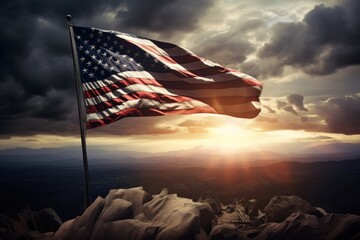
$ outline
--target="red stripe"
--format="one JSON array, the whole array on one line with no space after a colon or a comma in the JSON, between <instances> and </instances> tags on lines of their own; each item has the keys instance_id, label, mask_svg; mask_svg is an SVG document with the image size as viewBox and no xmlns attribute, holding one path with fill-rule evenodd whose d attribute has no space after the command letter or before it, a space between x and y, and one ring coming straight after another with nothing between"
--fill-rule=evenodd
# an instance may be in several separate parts
<instances>
[{"instance_id":1,"label":"red stripe","mask_svg":"<svg viewBox=\"0 0 360 240\"><path fill-rule=\"evenodd\" d=\"M152 85L150 86L162 87L166 89L183 90L191 90L216 89L237 88L246 87L250 86L240 78L234 80L230 80L221 82L198 83L191 83L180 81L165 81L161 82L161 84L157 81L153 79L141 78L126 78L97 89L84 91L84 97L89 98L101 95L118 90L119 89L135 84Z\"/></svg>"},{"instance_id":2,"label":"red stripe","mask_svg":"<svg viewBox=\"0 0 360 240\"><path fill-rule=\"evenodd\" d=\"M171 114L184 114L205 113L217 113L210 107L205 107L199 107L191 109L183 110L175 110L163 111L156 109L152 109L154 108L147 109L131 108L120 111L108 117L104 118L100 120L93 120L87 121L86 126L88 129L97 127L107 125L125 117L149 116L157 116Z\"/></svg>"},{"instance_id":3,"label":"red stripe","mask_svg":"<svg viewBox=\"0 0 360 240\"><path fill-rule=\"evenodd\" d=\"M142 99L154 100L163 103L169 103L184 102L192 100L192 99L187 97L181 96L172 96L155 93L145 92L135 92L137 93L123 95L118 98L112 99L111 100L99 103L100 104L86 106L86 111L88 114L91 113L96 113L122 104L126 102L131 100Z\"/></svg>"},{"instance_id":4,"label":"red stripe","mask_svg":"<svg viewBox=\"0 0 360 240\"><path fill-rule=\"evenodd\" d=\"M151 85L152 86L162 87L162 85L157 82L157 81L153 79L141 78L127 78L125 79L119 80L104 87L99 88L91 90L88 90L84 91L84 97L86 98L90 98L105 94L111 92L115 91L122 88L135 84Z\"/></svg>"}]
</instances>

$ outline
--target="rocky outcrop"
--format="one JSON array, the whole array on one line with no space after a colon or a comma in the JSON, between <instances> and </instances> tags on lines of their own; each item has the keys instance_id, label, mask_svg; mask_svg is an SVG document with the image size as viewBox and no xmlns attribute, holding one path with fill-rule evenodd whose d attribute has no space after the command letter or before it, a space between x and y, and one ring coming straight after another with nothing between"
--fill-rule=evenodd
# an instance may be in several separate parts
<instances>
[{"instance_id":1,"label":"rocky outcrop","mask_svg":"<svg viewBox=\"0 0 360 240\"><path fill-rule=\"evenodd\" d=\"M272 198L269 203L264 209L267 219L267 221L272 222L278 222L276 223L282 222L293 213L297 212L306 213L319 217L323 217L323 213L306 201L297 196L277 196Z\"/></svg>"},{"instance_id":2,"label":"rocky outcrop","mask_svg":"<svg viewBox=\"0 0 360 240\"><path fill-rule=\"evenodd\" d=\"M0 215L0 239L85 240L201 240L301 240L305 239L310 240L322 239L327 240L353 240L360 239L360 216L348 214L330 214L316 208L304 200L296 196L279 196L272 198L270 202L265 208L264 213L258 208L256 199L235 201L234 203L224 206L210 194L206 194L197 202L171 194L165 189L159 194L152 196L140 187L139 188L111 190L105 198L99 197L79 216L62 224L58 230L53 231L59 222L56 213L48 209L32 214L33 221L39 223L37 232L28 226L21 228L12 224L10 218ZM50 230L46 233L40 233L39 228ZM21 234L15 230L20 228Z\"/></svg>"},{"instance_id":3,"label":"rocky outcrop","mask_svg":"<svg viewBox=\"0 0 360 240\"><path fill-rule=\"evenodd\" d=\"M114 239L119 240L140 240L151 239L162 240L205 239L212 228L212 221L214 214L209 204L205 203L194 202L190 199L178 197L176 194L169 194L166 189L153 197L147 193L141 188L126 189L112 190L105 199L98 197L90 207L85 211L83 215L66 223L55 233L56 239L77 240L85 239L98 240L106 239L110 240Z\"/></svg>"},{"instance_id":4,"label":"rocky outcrop","mask_svg":"<svg viewBox=\"0 0 360 240\"><path fill-rule=\"evenodd\" d=\"M17 239L39 239L44 237L49 238L53 236L55 231L57 231L62 224L62 222L60 218L54 210L50 208L46 208L41 210L37 212L32 211L29 209L25 209L19 212L15 218L10 218L4 215L0 215L0 240Z\"/></svg>"}]
</instances>

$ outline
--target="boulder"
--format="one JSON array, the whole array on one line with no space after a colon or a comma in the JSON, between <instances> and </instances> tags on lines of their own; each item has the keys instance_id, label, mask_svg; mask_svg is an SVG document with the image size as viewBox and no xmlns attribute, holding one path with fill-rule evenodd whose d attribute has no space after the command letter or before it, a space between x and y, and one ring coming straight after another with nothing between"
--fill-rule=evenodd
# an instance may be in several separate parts
<instances>
[{"instance_id":1,"label":"boulder","mask_svg":"<svg viewBox=\"0 0 360 240\"><path fill-rule=\"evenodd\" d=\"M283 221L292 214L296 212L306 213L309 214L314 215L318 217L322 217L323 215L319 210L306 201L297 196L291 195L293 196L277 196L272 198L269 203L264 209L268 222L276 222L278 223Z\"/></svg>"},{"instance_id":2,"label":"boulder","mask_svg":"<svg viewBox=\"0 0 360 240\"><path fill-rule=\"evenodd\" d=\"M170 194L165 190L156 196L148 203L144 204L143 208L145 216L147 219L156 225L160 226L160 231L155 240L174 240L195 239L201 235L203 235L203 230L209 232L211 228L214 214L212 209L208 203L204 203L194 202L190 199L178 197L176 194Z\"/></svg>"},{"instance_id":3,"label":"boulder","mask_svg":"<svg viewBox=\"0 0 360 240\"><path fill-rule=\"evenodd\" d=\"M62 222L60 218L54 210L50 208L46 208L39 211L34 214L33 217L36 225L39 232L44 233L49 232L53 232L57 231L60 226L61 226Z\"/></svg>"}]
</instances>

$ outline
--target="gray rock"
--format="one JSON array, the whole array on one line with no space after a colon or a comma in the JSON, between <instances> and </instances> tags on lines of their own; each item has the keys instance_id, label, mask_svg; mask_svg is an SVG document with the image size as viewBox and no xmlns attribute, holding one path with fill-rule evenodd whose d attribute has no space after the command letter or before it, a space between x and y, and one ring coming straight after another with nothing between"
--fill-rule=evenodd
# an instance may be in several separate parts
<instances>
[{"instance_id":1,"label":"gray rock","mask_svg":"<svg viewBox=\"0 0 360 240\"><path fill-rule=\"evenodd\" d=\"M220 224L222 225L218 225L213 228L209 236L208 240L249 240L251 239L247 237L246 234L242 233L237 227L231 224Z\"/></svg>"},{"instance_id":2,"label":"gray rock","mask_svg":"<svg viewBox=\"0 0 360 240\"><path fill-rule=\"evenodd\" d=\"M318 217L322 217L323 215L322 213L309 203L297 196L291 195L293 196L277 196L272 198L269 203L264 209L268 222L278 222L278 223L283 221L293 213L298 212L307 213Z\"/></svg>"},{"instance_id":3,"label":"gray rock","mask_svg":"<svg viewBox=\"0 0 360 240\"><path fill-rule=\"evenodd\" d=\"M53 232L57 231L60 226L61 226L62 222L60 218L54 210L50 208L46 208L39 211L34 214L33 217L36 225L39 232L44 233L49 232Z\"/></svg>"},{"instance_id":4,"label":"gray rock","mask_svg":"<svg viewBox=\"0 0 360 240\"><path fill-rule=\"evenodd\" d=\"M332 214L327 215L322 218L319 218L313 215L298 212L294 213L281 223L269 223L262 225L252 232L247 232L248 236L254 236L250 239L259 240L285 240L289 239L294 240L317 240L321 239L328 240L355 240L360 239L360 216L354 215Z\"/></svg>"}]
</instances>

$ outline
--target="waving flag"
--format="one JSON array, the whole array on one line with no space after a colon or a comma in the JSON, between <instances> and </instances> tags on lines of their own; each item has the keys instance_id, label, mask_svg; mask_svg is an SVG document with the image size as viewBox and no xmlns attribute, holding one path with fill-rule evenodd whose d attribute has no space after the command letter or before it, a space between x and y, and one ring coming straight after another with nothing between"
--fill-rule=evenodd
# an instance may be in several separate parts
<instances>
[{"instance_id":1,"label":"waving flag","mask_svg":"<svg viewBox=\"0 0 360 240\"><path fill-rule=\"evenodd\" d=\"M108 124L125 117L136 116L154 116L168 114L212 113L223 114L243 118L254 118L260 113L259 98L263 85L257 80L250 76L235 70L227 68L197 56L190 51L173 44L149 39L119 32L74 26L76 46L81 75L81 80L87 116L86 128L92 128Z\"/></svg>"}]
</instances>

